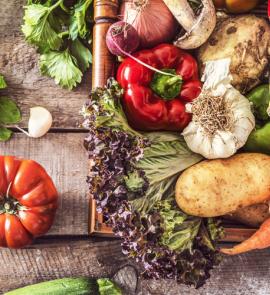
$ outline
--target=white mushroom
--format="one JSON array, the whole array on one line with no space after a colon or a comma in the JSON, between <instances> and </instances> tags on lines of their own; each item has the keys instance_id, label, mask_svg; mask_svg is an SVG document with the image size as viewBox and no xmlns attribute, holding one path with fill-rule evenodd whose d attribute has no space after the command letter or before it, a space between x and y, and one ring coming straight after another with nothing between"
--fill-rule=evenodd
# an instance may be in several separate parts
<instances>
[{"instance_id":1,"label":"white mushroom","mask_svg":"<svg viewBox=\"0 0 270 295\"><path fill-rule=\"evenodd\" d=\"M183 49L194 49L199 47L207 41L214 29L216 24L216 13L214 5L212 0L202 0L203 7L199 15L196 16L189 4L187 0L163 0L177 20L186 32L186 33L177 39L174 44L179 47Z\"/></svg>"}]
</instances>

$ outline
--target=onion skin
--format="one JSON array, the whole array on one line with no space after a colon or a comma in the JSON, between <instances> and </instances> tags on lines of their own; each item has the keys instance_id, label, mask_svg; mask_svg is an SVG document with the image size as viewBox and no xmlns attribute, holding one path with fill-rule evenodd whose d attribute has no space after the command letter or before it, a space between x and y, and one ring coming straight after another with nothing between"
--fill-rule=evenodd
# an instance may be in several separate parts
<instances>
[{"instance_id":1,"label":"onion skin","mask_svg":"<svg viewBox=\"0 0 270 295\"><path fill-rule=\"evenodd\" d=\"M106 43L108 48L111 53L117 56L121 56L124 57L123 50L124 52L133 53L138 48L140 43L140 39L137 32L133 26L123 21L119 21L111 25L106 35ZM120 47L123 51L119 51L119 46ZM118 47L116 45L117 43Z\"/></svg>"},{"instance_id":2,"label":"onion skin","mask_svg":"<svg viewBox=\"0 0 270 295\"><path fill-rule=\"evenodd\" d=\"M138 8L133 2L133 0L123 0L120 10L120 14L123 18L123 20L130 24L136 29L138 34L140 38L140 48L150 48L162 43L168 42L172 40L176 34L177 30L179 26L176 20L170 11L162 0L148 0L148 2L138 13Z\"/></svg>"}]
</instances>

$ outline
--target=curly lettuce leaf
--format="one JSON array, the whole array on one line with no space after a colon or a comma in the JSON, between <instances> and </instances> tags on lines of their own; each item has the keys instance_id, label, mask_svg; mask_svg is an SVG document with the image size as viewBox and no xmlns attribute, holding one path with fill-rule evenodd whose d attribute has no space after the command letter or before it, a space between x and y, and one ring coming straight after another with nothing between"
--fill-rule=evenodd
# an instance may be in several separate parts
<instances>
[{"instance_id":1,"label":"curly lettuce leaf","mask_svg":"<svg viewBox=\"0 0 270 295\"><path fill-rule=\"evenodd\" d=\"M187 215L180 210L175 206L173 206L171 200L165 200L160 203L158 207L160 215L162 219L161 226L164 230L161 240L161 244L167 246L171 250L182 251L187 249L191 250L192 248L195 237L197 236L201 225L201 218L193 217Z\"/></svg>"},{"instance_id":2,"label":"curly lettuce leaf","mask_svg":"<svg viewBox=\"0 0 270 295\"><path fill-rule=\"evenodd\" d=\"M76 59L71 55L68 49L61 52L53 51L46 52L40 56L40 65L39 63L41 73L45 75L49 76L55 79L56 84L58 84L64 88L66 88L70 90L78 84L76 83L80 83L82 78L82 71L78 68Z\"/></svg>"},{"instance_id":3,"label":"curly lettuce leaf","mask_svg":"<svg viewBox=\"0 0 270 295\"><path fill-rule=\"evenodd\" d=\"M128 123L127 119L122 107L120 100L123 94L123 90L119 84L114 78L109 79L106 87L102 88L97 88L92 92L91 96L91 100L88 105L85 105L82 110L82 114L85 119L89 119L94 123L95 128L109 128L113 130L123 131L129 134L134 136L143 137L140 133L131 128ZM87 120L85 125L88 123Z\"/></svg>"},{"instance_id":4,"label":"curly lettuce leaf","mask_svg":"<svg viewBox=\"0 0 270 295\"><path fill-rule=\"evenodd\" d=\"M92 92L90 101L84 106L83 113L85 118L84 125L89 131L85 144L89 157L92 161L91 170L88 177L89 190L97 203L97 207L104 215L116 234L122 238L122 248L124 253L142 263L145 269L144 277L154 279L174 279L181 283L193 285L197 288L203 285L210 275L210 271L218 261L218 253L215 249L215 243L212 239L217 237L218 228L209 224L209 230L207 220L185 215L172 200L174 196L174 185L182 170L201 160L200 156L194 154L187 148L179 134L167 132L140 133L129 127L120 103L123 92L119 84L114 80L110 80L106 88L97 88Z\"/></svg>"}]
</instances>

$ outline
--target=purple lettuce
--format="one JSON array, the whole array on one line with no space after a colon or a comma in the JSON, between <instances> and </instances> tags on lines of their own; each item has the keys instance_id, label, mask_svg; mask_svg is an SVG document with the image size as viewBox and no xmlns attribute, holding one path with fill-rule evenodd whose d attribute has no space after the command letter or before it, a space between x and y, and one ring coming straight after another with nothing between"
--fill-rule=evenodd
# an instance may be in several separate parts
<instances>
[{"instance_id":1,"label":"purple lettuce","mask_svg":"<svg viewBox=\"0 0 270 295\"><path fill-rule=\"evenodd\" d=\"M88 152L90 168L87 180L90 192L96 201L98 211L103 213L107 221L113 228L114 233L122 238L122 248L124 253L142 264L144 270L143 275L148 278L165 278L174 279L181 283L201 287L209 276L209 272L218 261L219 257L215 248L215 242L219 236L220 230L215 221L188 216L179 209L173 200L175 183L181 171L201 160L200 156L192 153L186 146L181 136L177 134L167 132L143 134L134 130L129 126L120 102L124 91L115 80L110 79L106 88L97 88L92 92L90 101L83 107L84 125L89 131L88 135L85 139L85 147Z\"/></svg>"}]
</instances>

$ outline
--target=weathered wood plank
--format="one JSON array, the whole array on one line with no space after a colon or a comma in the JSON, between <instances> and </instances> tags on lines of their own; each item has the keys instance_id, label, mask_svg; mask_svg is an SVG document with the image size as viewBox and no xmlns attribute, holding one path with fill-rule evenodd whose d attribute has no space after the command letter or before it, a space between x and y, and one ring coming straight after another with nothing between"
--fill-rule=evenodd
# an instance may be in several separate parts
<instances>
[{"instance_id":1,"label":"weathered wood plank","mask_svg":"<svg viewBox=\"0 0 270 295\"><path fill-rule=\"evenodd\" d=\"M54 225L50 232L51 235L86 235L88 231L88 206L87 187L85 180L87 173L87 159L85 151L83 147L83 139L85 135L80 133L51 133L40 139L32 139L22 134L15 134L13 139L5 143L0 143L0 150L1 154L8 154L35 160L42 164L54 181L59 192L60 198L59 207Z\"/></svg>"},{"instance_id":2,"label":"weathered wood plank","mask_svg":"<svg viewBox=\"0 0 270 295\"><path fill-rule=\"evenodd\" d=\"M81 85L73 91L64 90L60 87L56 85L52 79L43 76L39 73L38 64L38 57L35 48L26 44L20 31L22 20L24 0L4 1L6 5L1 5L0 12L0 73L5 76L9 87L6 91L0 93L8 94L11 97L16 100L22 111L23 115L23 120L20 126L26 126L29 114L29 108L36 105L46 106L52 112L54 120L53 127L62 128L78 128L79 123L81 123L81 118L79 112L88 95L91 88L91 73L89 72L84 75L84 79Z\"/></svg>"},{"instance_id":3,"label":"weathered wood plank","mask_svg":"<svg viewBox=\"0 0 270 295\"><path fill-rule=\"evenodd\" d=\"M0 293L29 284L62 277L82 276L97 277L111 276L121 267L128 264L134 265L132 261L128 261L126 257L121 253L120 242L119 240L106 241L101 239L93 239L76 241L75 240L39 240L37 244L32 246L27 249L19 250L0 249L0 259L1 263L0 274ZM233 257L226 257L220 266L213 271L211 277L205 286L198 290L181 285L171 280L140 280L138 291L139 295L218 295L269 295L270 285L269 279L270 273L269 260L270 262L270 250L258 251Z\"/></svg>"},{"instance_id":4,"label":"weathered wood plank","mask_svg":"<svg viewBox=\"0 0 270 295\"><path fill-rule=\"evenodd\" d=\"M113 275L117 268L126 263L126 258L122 255L119 241L105 242L107 241L93 241L89 240L73 241L66 240L62 241L57 240L48 245L48 241L43 241L45 245L40 244L27 249L19 250L0 249L0 259L1 263L0 272L0 294L5 291L29 284L56 278L85 276L94 277L104 277Z\"/></svg>"}]
</instances>

